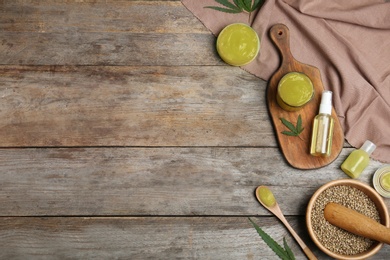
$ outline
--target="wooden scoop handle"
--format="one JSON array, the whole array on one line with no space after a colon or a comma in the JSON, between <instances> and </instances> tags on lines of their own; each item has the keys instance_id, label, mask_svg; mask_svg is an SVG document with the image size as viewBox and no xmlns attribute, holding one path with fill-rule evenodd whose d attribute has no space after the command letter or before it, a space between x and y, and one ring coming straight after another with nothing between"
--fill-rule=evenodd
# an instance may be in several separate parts
<instances>
[{"instance_id":1,"label":"wooden scoop handle","mask_svg":"<svg viewBox=\"0 0 390 260\"><path fill-rule=\"evenodd\" d=\"M326 206L324 212L325 219L334 225L338 227L346 230L354 234L358 235L374 240L388 244L390 244L390 228L387 227L364 215L354 210L345 207L339 204L330 202Z\"/></svg>"}]
</instances>

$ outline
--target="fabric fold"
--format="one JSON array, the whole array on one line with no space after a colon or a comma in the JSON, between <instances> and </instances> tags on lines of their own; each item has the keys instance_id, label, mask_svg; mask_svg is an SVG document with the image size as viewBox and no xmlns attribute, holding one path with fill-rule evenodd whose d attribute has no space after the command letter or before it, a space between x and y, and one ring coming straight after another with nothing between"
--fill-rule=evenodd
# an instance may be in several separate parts
<instances>
[{"instance_id":1,"label":"fabric fold","mask_svg":"<svg viewBox=\"0 0 390 260\"><path fill-rule=\"evenodd\" d=\"M285 24L290 30L290 45L293 56L301 62L315 66L320 70L323 84L325 89L333 91L333 104L338 115L344 131L346 140L354 147L360 147L367 139L378 145L371 157L380 161L390 163L390 2L381 0L361 0L356 2L347 0L314 1L308 0L266 0L259 11L252 14L250 20L247 13L233 14L225 13L203 7L208 6L219 6L215 0L182 0L183 4L216 36L228 24L238 22L250 24L260 37L261 42L260 53L256 60L241 68L267 81L277 69L280 63L279 54L268 36L269 30L274 24L281 23Z\"/></svg>"}]
</instances>

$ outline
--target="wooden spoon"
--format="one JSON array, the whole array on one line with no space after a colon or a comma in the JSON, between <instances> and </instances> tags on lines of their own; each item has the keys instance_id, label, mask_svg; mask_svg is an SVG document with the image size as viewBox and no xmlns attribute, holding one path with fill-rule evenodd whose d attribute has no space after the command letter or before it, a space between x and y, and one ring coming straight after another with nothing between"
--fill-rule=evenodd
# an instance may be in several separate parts
<instances>
[{"instance_id":1,"label":"wooden spoon","mask_svg":"<svg viewBox=\"0 0 390 260\"><path fill-rule=\"evenodd\" d=\"M259 202L267 209L277 217L286 227L295 239L306 255L310 260L317 260L316 256L311 251L299 236L293 229L285 218L279 206L270 190L265 186L259 186L256 190L256 197ZM272 196L272 200L266 199L268 201L263 201L264 199L260 195L260 190L262 189L267 189L270 194L271 198ZM272 202L270 203L271 200Z\"/></svg>"},{"instance_id":2,"label":"wooden spoon","mask_svg":"<svg viewBox=\"0 0 390 260\"><path fill-rule=\"evenodd\" d=\"M354 210L345 207L339 204L331 202L326 205L324 212L325 219L334 225L350 232L357 235L388 244L390 244L390 228L387 227L364 215Z\"/></svg>"}]
</instances>

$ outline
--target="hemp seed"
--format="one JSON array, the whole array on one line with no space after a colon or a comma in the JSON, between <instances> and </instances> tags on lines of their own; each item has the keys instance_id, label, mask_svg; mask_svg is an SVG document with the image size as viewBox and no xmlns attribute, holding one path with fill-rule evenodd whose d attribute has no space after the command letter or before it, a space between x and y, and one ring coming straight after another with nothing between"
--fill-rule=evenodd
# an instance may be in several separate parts
<instances>
[{"instance_id":1,"label":"hemp seed","mask_svg":"<svg viewBox=\"0 0 390 260\"><path fill-rule=\"evenodd\" d=\"M354 210L371 218L380 223L380 218L379 213L374 203L365 193L358 189L350 186L342 185L331 187L323 191L318 197L313 206L311 219L314 233L321 244L329 250L335 253L345 255L352 255L364 252L370 248L375 241L356 235L330 224L324 217L324 210L326 205L330 202L337 203Z\"/></svg>"}]
</instances>

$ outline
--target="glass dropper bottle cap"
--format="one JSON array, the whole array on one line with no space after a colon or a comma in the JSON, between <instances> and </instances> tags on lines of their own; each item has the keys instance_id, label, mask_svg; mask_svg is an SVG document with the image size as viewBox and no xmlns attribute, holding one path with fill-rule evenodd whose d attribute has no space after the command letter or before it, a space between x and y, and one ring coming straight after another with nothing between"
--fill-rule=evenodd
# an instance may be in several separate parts
<instances>
[{"instance_id":1,"label":"glass dropper bottle cap","mask_svg":"<svg viewBox=\"0 0 390 260\"><path fill-rule=\"evenodd\" d=\"M370 154L376 149L376 145L370 141L368 140L366 140L360 149L365 151L365 153L366 151L368 155L372 155Z\"/></svg>"}]
</instances>

